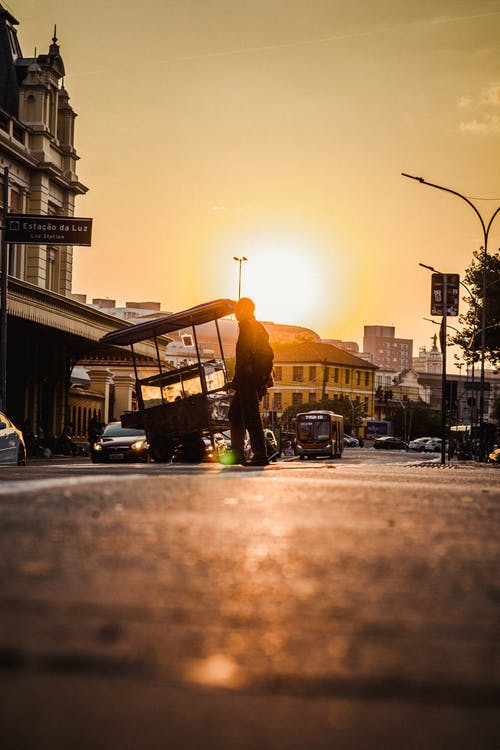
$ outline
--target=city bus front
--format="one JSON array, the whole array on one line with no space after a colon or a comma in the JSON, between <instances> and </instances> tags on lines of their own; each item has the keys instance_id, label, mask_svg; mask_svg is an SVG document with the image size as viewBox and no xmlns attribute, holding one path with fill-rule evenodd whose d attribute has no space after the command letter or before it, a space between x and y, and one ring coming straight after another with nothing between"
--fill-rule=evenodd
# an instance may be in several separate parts
<instances>
[{"instance_id":1,"label":"city bus front","mask_svg":"<svg viewBox=\"0 0 500 750\"><path fill-rule=\"evenodd\" d=\"M326 410L298 414L296 421L296 453L300 458L325 456L332 458L341 456L343 448L343 417Z\"/></svg>"}]
</instances>

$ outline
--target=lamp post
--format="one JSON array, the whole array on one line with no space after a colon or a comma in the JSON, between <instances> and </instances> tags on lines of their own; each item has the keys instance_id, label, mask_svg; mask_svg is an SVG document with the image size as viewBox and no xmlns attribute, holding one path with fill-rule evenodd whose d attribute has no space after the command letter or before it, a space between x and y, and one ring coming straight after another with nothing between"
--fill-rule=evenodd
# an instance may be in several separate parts
<instances>
[{"instance_id":1,"label":"lamp post","mask_svg":"<svg viewBox=\"0 0 500 750\"><path fill-rule=\"evenodd\" d=\"M487 225L477 207L465 196L456 191L446 187L428 182L423 178L405 173L401 173L403 176L417 181L428 186L453 194L460 198L472 208L479 220L482 228L484 241L483 248L483 296L481 330L481 365L480 388L480 410L479 419L480 441L480 461L484 460L485 447L484 432L484 389L485 367L486 329L486 271L488 252L488 237L491 226L495 218L500 211L500 205L493 213Z\"/></svg>"},{"instance_id":2,"label":"lamp post","mask_svg":"<svg viewBox=\"0 0 500 750\"><path fill-rule=\"evenodd\" d=\"M238 300L240 299L241 295L241 286L242 266L242 262L249 260L244 256L241 257L233 256L233 260L237 261L239 264L238 285Z\"/></svg>"}]
</instances>

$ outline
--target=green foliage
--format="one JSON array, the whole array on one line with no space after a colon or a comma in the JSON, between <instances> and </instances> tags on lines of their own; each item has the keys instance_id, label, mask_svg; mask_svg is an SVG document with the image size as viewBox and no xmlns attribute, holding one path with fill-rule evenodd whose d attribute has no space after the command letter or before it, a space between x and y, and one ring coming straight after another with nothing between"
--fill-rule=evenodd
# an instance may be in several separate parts
<instances>
[{"instance_id":1,"label":"green foliage","mask_svg":"<svg viewBox=\"0 0 500 750\"><path fill-rule=\"evenodd\" d=\"M500 366L500 252L490 253L485 257L483 250L474 252L472 262L466 270L464 282L470 290L472 298L467 294L463 299L468 305L468 310L459 317L459 323L462 329L456 335L450 338L451 343L460 346L464 353L463 358L470 362L479 360L481 356L481 331L483 300L483 268L486 259L485 273L486 277L486 302L485 355L493 366Z\"/></svg>"},{"instance_id":2,"label":"green foliage","mask_svg":"<svg viewBox=\"0 0 500 750\"><path fill-rule=\"evenodd\" d=\"M439 436L441 432L441 419L440 412L434 410L427 406L411 406L406 408L406 415L401 406L391 406L387 413L387 418L393 422L395 435L403 439L405 426L404 421L406 416L406 430L410 440L417 437L430 436Z\"/></svg>"}]
</instances>

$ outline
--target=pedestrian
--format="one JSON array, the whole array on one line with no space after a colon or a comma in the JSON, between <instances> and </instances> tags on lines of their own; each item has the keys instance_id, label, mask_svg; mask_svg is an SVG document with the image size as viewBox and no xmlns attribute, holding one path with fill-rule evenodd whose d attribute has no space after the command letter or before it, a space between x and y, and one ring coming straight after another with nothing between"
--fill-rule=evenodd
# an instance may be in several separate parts
<instances>
[{"instance_id":1,"label":"pedestrian","mask_svg":"<svg viewBox=\"0 0 500 750\"><path fill-rule=\"evenodd\" d=\"M239 333L236 346L235 376L229 387L234 391L229 410L231 433L232 463L246 464L244 456L244 447L245 431L248 430L253 455L248 464L254 466L264 466L269 463L266 452L266 442L258 404L272 384L273 351L269 343L269 336L263 325L254 318L255 305L251 299L244 297L237 302L235 313L239 326Z\"/></svg>"}]
</instances>

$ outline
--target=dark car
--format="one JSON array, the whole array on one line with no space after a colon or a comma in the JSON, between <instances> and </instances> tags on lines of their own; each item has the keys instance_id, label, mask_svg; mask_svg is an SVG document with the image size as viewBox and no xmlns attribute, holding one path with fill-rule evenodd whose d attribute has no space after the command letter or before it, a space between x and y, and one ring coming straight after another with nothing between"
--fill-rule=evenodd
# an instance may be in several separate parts
<instances>
[{"instance_id":1,"label":"dark car","mask_svg":"<svg viewBox=\"0 0 500 750\"><path fill-rule=\"evenodd\" d=\"M382 436L375 439L373 444L375 449L381 449L402 450L406 449L406 445L404 441L398 438L390 436Z\"/></svg>"},{"instance_id":2,"label":"dark car","mask_svg":"<svg viewBox=\"0 0 500 750\"><path fill-rule=\"evenodd\" d=\"M111 422L105 427L103 432L100 436L91 446L90 452L92 462L147 462L149 459L148 446L144 430L137 428L123 428L120 422Z\"/></svg>"},{"instance_id":3,"label":"dark car","mask_svg":"<svg viewBox=\"0 0 500 750\"><path fill-rule=\"evenodd\" d=\"M0 464L10 464L25 465L26 461L26 451L24 439L22 433L6 415L0 412Z\"/></svg>"},{"instance_id":4,"label":"dark car","mask_svg":"<svg viewBox=\"0 0 500 750\"><path fill-rule=\"evenodd\" d=\"M198 463L203 461L212 462L219 462L226 451L226 440L223 434L217 432L213 434L213 440L207 435L202 435L195 433L184 436L176 446L172 460L177 462Z\"/></svg>"}]
</instances>

